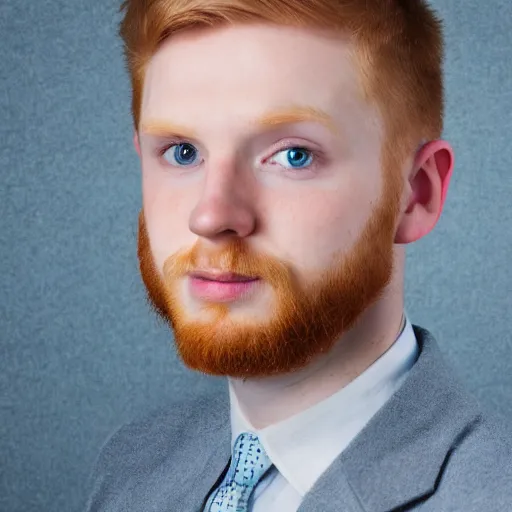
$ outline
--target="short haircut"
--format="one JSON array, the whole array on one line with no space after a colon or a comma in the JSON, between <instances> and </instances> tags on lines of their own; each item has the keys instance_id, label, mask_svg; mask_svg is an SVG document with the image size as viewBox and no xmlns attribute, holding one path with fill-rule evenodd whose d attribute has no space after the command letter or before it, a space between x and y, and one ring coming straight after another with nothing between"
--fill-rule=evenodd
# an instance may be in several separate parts
<instances>
[{"instance_id":1,"label":"short haircut","mask_svg":"<svg viewBox=\"0 0 512 512\"><path fill-rule=\"evenodd\" d=\"M422 141L440 138L443 127L443 82L442 78L443 38L441 21L425 0L125 0L120 8L124 14L120 27L120 35L124 43L124 50L132 86L132 112L135 129L139 127L142 92L147 64L163 42L179 31L198 28L247 23L264 23L283 26L304 27L329 30L349 38L353 42L359 68L364 97L378 106L384 122L387 143L392 145L394 156L410 154Z\"/></svg>"}]
</instances>

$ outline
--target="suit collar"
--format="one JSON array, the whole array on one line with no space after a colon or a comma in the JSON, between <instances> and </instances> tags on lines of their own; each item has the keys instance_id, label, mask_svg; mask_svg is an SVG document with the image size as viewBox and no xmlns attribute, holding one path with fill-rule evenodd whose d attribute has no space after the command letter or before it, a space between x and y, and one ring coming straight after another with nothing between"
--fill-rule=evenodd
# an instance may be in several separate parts
<instances>
[{"instance_id":1,"label":"suit collar","mask_svg":"<svg viewBox=\"0 0 512 512\"><path fill-rule=\"evenodd\" d=\"M170 510L193 512L202 512L209 495L221 482L229 466L231 455L229 412L229 402L222 392L221 396L205 396L195 406L200 413L196 415L196 423L190 425L189 439L193 440L193 447L190 442L180 447L180 451L186 455L185 461L186 467L174 468L174 474L178 473L180 477L175 483L176 487L173 497L173 502L168 504Z\"/></svg>"},{"instance_id":2,"label":"suit collar","mask_svg":"<svg viewBox=\"0 0 512 512\"><path fill-rule=\"evenodd\" d=\"M400 389L372 419L362 431L317 482L300 507L299 512L317 510L319 502L329 497L322 510L328 512L338 510L347 497L338 490L341 480L343 493L349 490L350 511L385 512L426 497L434 493L440 477L453 447L465 434L478 419L476 402L462 388L445 363L435 340L427 330L413 326L420 349L420 356Z\"/></svg>"}]
</instances>

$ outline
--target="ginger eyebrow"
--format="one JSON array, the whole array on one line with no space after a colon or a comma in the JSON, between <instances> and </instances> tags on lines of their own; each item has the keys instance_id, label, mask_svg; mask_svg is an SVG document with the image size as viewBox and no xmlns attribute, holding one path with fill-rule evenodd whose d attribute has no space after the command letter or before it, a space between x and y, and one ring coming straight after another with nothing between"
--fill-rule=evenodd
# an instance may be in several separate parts
<instances>
[{"instance_id":1,"label":"ginger eyebrow","mask_svg":"<svg viewBox=\"0 0 512 512\"><path fill-rule=\"evenodd\" d=\"M334 134L338 135L339 131L333 118L326 112L316 107L302 106L296 106L292 105L267 112L249 124L261 129L272 129L287 125L306 122L315 122L321 124ZM162 120L155 119L141 122L141 132L148 135L167 138L174 137L189 139L198 139L197 132L191 127Z\"/></svg>"}]
</instances>

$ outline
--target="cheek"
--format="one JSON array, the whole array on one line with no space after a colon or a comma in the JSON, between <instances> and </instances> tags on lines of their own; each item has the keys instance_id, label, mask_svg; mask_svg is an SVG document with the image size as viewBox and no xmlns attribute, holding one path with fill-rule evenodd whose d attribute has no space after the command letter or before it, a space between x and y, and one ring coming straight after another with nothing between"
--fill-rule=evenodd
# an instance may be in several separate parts
<instances>
[{"instance_id":1,"label":"cheek","mask_svg":"<svg viewBox=\"0 0 512 512\"><path fill-rule=\"evenodd\" d=\"M152 252L157 268L161 270L166 259L179 250L191 247L195 240L189 229L189 221L192 199L185 191L166 186L159 180L149 173L143 174L142 183L142 200L148 233Z\"/></svg>"},{"instance_id":2,"label":"cheek","mask_svg":"<svg viewBox=\"0 0 512 512\"><path fill-rule=\"evenodd\" d=\"M349 252L356 242L358 237L371 213L370 199L362 194L354 193L353 189L346 191L341 190L331 191L309 191L305 193L297 193L288 201L280 200L279 212L270 206L267 210L270 215L268 219L269 230L276 246L283 257L291 260L298 269L305 270L320 270L328 266L334 254Z\"/></svg>"}]
</instances>

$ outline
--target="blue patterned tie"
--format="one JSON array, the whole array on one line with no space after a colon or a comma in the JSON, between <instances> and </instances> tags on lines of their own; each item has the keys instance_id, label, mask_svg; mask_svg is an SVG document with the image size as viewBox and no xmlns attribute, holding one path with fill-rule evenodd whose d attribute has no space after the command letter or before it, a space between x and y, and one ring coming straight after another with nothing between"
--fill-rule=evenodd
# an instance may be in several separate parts
<instances>
[{"instance_id":1,"label":"blue patterned tie","mask_svg":"<svg viewBox=\"0 0 512 512\"><path fill-rule=\"evenodd\" d=\"M205 509L208 512L247 512L249 499L257 484L261 478L272 465L270 460L257 436L251 433L245 432L239 435L235 443L229 469L222 483L212 495Z\"/></svg>"}]
</instances>

